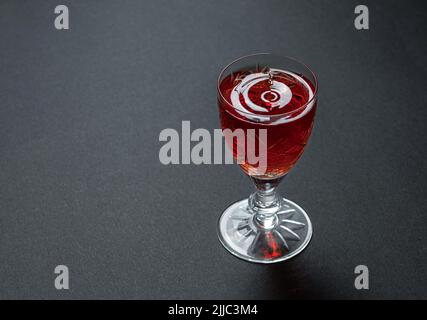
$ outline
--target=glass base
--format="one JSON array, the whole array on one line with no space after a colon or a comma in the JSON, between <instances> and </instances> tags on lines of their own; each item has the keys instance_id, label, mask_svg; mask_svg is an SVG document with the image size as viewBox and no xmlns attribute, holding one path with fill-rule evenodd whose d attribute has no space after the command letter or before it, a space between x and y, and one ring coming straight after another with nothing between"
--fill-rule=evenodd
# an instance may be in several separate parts
<instances>
[{"instance_id":1,"label":"glass base","mask_svg":"<svg viewBox=\"0 0 427 320\"><path fill-rule=\"evenodd\" d=\"M312 227L311 222L307 214L301 207L289 200L283 198L278 209L271 217L272 224L262 225L258 222L257 215L252 211L248 205L248 199L242 200L233 204L226 209L221 216L218 223L218 233L219 239L224 247L232 254L244 260L252 262L266 264L279 262L287 260L299 254L308 244L312 236Z\"/></svg>"}]
</instances>

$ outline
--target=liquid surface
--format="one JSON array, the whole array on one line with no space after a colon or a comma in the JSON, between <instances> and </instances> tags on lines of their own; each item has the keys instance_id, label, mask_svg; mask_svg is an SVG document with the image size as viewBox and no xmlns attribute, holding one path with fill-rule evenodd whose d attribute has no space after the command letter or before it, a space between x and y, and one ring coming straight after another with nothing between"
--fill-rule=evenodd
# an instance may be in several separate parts
<instances>
[{"instance_id":1,"label":"liquid surface","mask_svg":"<svg viewBox=\"0 0 427 320\"><path fill-rule=\"evenodd\" d=\"M313 90L309 83L302 77L292 72L278 69L272 69L265 68L259 72L243 71L237 72L230 75L223 80L220 85L220 90L226 100L236 112L249 119L257 119L262 120L274 118L281 123L289 121L302 114L294 112L299 109L312 99L313 95ZM278 116L288 114L285 116L280 118Z\"/></svg>"}]
</instances>

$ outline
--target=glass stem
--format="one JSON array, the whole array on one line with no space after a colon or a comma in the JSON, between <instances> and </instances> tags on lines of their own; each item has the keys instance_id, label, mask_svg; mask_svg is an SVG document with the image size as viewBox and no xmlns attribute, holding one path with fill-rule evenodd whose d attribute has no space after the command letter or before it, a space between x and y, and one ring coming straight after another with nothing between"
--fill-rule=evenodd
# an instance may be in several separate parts
<instances>
[{"instance_id":1,"label":"glass stem","mask_svg":"<svg viewBox=\"0 0 427 320\"><path fill-rule=\"evenodd\" d=\"M249 209L253 212L254 216L254 223L261 229L269 230L275 227L278 222L278 218L276 213L279 211L282 204L282 198L278 195L277 190L278 185L282 179L282 177L277 179L269 180L259 179L251 177L255 185L257 190L250 196L248 201Z\"/></svg>"}]
</instances>

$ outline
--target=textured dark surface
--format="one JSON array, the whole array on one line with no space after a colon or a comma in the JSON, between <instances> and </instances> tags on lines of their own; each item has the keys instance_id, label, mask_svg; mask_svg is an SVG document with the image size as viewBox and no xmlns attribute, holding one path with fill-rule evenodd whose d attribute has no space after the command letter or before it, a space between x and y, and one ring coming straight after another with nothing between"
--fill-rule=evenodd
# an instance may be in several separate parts
<instances>
[{"instance_id":1,"label":"textured dark surface","mask_svg":"<svg viewBox=\"0 0 427 320\"><path fill-rule=\"evenodd\" d=\"M342 298L427 298L426 135L426 5L420 1L364 1L370 8L371 30L357 32L353 26L355 1L80 1L1 1L0 12L0 298L193 298L197 299ZM219 124L216 106L216 78L222 67L236 57L261 50L294 56L309 64L319 74L320 94L315 130L305 154L281 186L282 193L308 210L314 226L314 238L303 254L288 262L271 266L252 265L234 258L221 247L216 236L216 220L227 205L250 194L252 187L237 166L162 165L158 159L160 130L170 127L180 130L181 120L191 120L192 128L217 128ZM69 5L71 31L58 31L53 27L55 5ZM53 268L60 263L70 267L70 291L55 290ZM354 268L363 263L370 269L370 291L354 290Z\"/></svg>"}]
</instances>

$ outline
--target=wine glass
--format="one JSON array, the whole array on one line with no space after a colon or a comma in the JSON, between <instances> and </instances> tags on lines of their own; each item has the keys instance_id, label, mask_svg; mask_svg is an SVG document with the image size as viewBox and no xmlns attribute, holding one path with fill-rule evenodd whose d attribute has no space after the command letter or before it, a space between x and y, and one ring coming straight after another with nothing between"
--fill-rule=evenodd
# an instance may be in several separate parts
<instances>
[{"instance_id":1,"label":"wine glass","mask_svg":"<svg viewBox=\"0 0 427 320\"><path fill-rule=\"evenodd\" d=\"M302 154L312 131L317 104L317 79L314 73L305 65L292 58L263 53L244 56L234 61L223 69L218 79L218 103L221 125L227 146L232 152L234 158L254 183L256 190L249 198L234 203L223 212L218 222L218 233L220 241L229 252L244 260L260 263L273 263L289 259L302 251L308 244L312 235L312 225L306 212L297 204L280 196L277 192L277 186L295 164Z\"/></svg>"}]
</instances>

